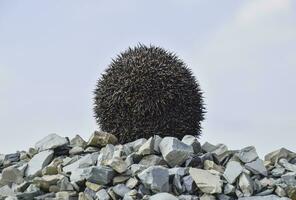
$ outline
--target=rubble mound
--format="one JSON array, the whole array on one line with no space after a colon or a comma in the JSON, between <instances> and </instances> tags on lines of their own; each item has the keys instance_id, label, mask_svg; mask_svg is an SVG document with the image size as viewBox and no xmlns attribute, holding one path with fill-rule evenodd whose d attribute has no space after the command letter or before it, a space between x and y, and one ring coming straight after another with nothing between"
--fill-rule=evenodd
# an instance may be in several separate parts
<instances>
[{"instance_id":1,"label":"rubble mound","mask_svg":"<svg viewBox=\"0 0 296 200\"><path fill-rule=\"evenodd\" d=\"M149 200L229 200L233 199L246 200L296 200L296 154L284 148L277 150L266 155L264 160L258 157L255 147L251 146L238 150L230 150L223 144L214 145L207 142L201 145L196 137L187 134L182 140L172 137L162 137L155 135L147 139L143 138L124 144L120 144L115 136L107 132L95 131L87 141L77 135L71 139L54 134L50 134L36 143L34 147L26 151L20 151L10 154L0 154L0 200L15 200L19 199L30 200L34 199L39 200L133 200L141 199Z\"/></svg>"}]
</instances>

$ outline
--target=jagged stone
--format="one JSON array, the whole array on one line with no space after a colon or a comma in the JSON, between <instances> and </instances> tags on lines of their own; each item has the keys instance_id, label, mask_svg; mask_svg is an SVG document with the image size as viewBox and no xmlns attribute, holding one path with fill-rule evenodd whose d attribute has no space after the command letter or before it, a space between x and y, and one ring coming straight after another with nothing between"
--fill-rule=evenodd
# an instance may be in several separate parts
<instances>
[{"instance_id":1,"label":"jagged stone","mask_svg":"<svg viewBox=\"0 0 296 200\"><path fill-rule=\"evenodd\" d=\"M105 166L95 166L90 168L90 172L89 175L86 180L91 182L94 183L104 185L109 184L112 180L115 174L112 168Z\"/></svg>"},{"instance_id":2,"label":"jagged stone","mask_svg":"<svg viewBox=\"0 0 296 200\"><path fill-rule=\"evenodd\" d=\"M159 192L168 192L169 190L169 174L167 168L166 168L159 166L152 166L143 171L137 175L138 177L145 186L146 187L150 189L154 192L156 193Z\"/></svg>"},{"instance_id":3,"label":"jagged stone","mask_svg":"<svg viewBox=\"0 0 296 200\"><path fill-rule=\"evenodd\" d=\"M155 138L151 137L139 148L138 153L138 154L143 155L148 155L154 152L154 139Z\"/></svg>"},{"instance_id":4,"label":"jagged stone","mask_svg":"<svg viewBox=\"0 0 296 200\"><path fill-rule=\"evenodd\" d=\"M75 135L75 137L70 140L70 145L74 147L80 147L84 149L86 147L87 143L81 136L77 135Z\"/></svg>"},{"instance_id":5,"label":"jagged stone","mask_svg":"<svg viewBox=\"0 0 296 200\"><path fill-rule=\"evenodd\" d=\"M113 145L117 144L118 141L116 137L112 134L106 132L100 131L95 131L90 138L87 144L88 146L103 147L107 145L108 144L113 144Z\"/></svg>"},{"instance_id":6,"label":"jagged stone","mask_svg":"<svg viewBox=\"0 0 296 200\"><path fill-rule=\"evenodd\" d=\"M221 193L222 191L222 182L219 176L211 174L209 171L201 169L191 168L189 169L189 173L192 177L199 189L203 192L208 194Z\"/></svg>"},{"instance_id":7,"label":"jagged stone","mask_svg":"<svg viewBox=\"0 0 296 200\"><path fill-rule=\"evenodd\" d=\"M102 190L99 190L96 194L97 199L100 200L110 200L111 199L109 195L105 189L100 189Z\"/></svg>"},{"instance_id":8,"label":"jagged stone","mask_svg":"<svg viewBox=\"0 0 296 200\"><path fill-rule=\"evenodd\" d=\"M240 188L242 192L245 197L248 197L252 195L254 190L253 189L253 183L251 179L247 174L243 173L242 173L239 178L239 182L238 183Z\"/></svg>"},{"instance_id":9,"label":"jagged stone","mask_svg":"<svg viewBox=\"0 0 296 200\"><path fill-rule=\"evenodd\" d=\"M69 143L69 141L65 138L58 135L54 133L52 133L42 139L35 144L35 147L39 152L42 151L50 149L54 149L58 147L63 146Z\"/></svg>"},{"instance_id":10,"label":"jagged stone","mask_svg":"<svg viewBox=\"0 0 296 200\"><path fill-rule=\"evenodd\" d=\"M171 167L175 167L177 165L182 165L186 160L193 152L193 150L192 146L190 146L182 142L176 138L172 137L167 137L163 138L159 145L160 149L161 152L164 159Z\"/></svg>"},{"instance_id":11,"label":"jagged stone","mask_svg":"<svg viewBox=\"0 0 296 200\"><path fill-rule=\"evenodd\" d=\"M238 156L241 161L245 163L247 163L253 161L258 158L258 155L254 146L249 146L247 147L246 147L239 151Z\"/></svg>"},{"instance_id":12,"label":"jagged stone","mask_svg":"<svg viewBox=\"0 0 296 200\"><path fill-rule=\"evenodd\" d=\"M116 172L121 173L125 172L127 169L127 165L123 160L123 159L119 157L115 157L115 158L110 159L106 164L115 170Z\"/></svg>"},{"instance_id":13,"label":"jagged stone","mask_svg":"<svg viewBox=\"0 0 296 200\"><path fill-rule=\"evenodd\" d=\"M239 162L235 161L229 161L227 165L223 175L228 182L228 183L233 184L242 172L243 170L243 168Z\"/></svg>"},{"instance_id":14,"label":"jagged stone","mask_svg":"<svg viewBox=\"0 0 296 200\"><path fill-rule=\"evenodd\" d=\"M29 162L26 170L25 173L26 176L35 176L41 174L41 170L47 165L50 163L53 158L54 152L53 150L46 150L41 152L40 152L33 157Z\"/></svg>"},{"instance_id":15,"label":"jagged stone","mask_svg":"<svg viewBox=\"0 0 296 200\"><path fill-rule=\"evenodd\" d=\"M198 153L201 152L202 148L201 150L201 146L196 137L192 135L185 135L182 139L181 141L186 144L192 146L194 153Z\"/></svg>"},{"instance_id":16,"label":"jagged stone","mask_svg":"<svg viewBox=\"0 0 296 200\"><path fill-rule=\"evenodd\" d=\"M254 174L260 174L264 176L265 176L269 175L267 174L267 170L265 166L264 167L264 163L263 160L262 160L258 158L257 160L256 158L256 160L245 164L245 167L249 170Z\"/></svg>"}]
</instances>

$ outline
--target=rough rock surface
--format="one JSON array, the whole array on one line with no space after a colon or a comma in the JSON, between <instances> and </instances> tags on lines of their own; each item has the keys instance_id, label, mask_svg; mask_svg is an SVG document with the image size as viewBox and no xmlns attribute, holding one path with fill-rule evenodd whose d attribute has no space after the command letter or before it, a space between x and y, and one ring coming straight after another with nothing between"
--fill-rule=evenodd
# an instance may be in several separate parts
<instances>
[{"instance_id":1,"label":"rough rock surface","mask_svg":"<svg viewBox=\"0 0 296 200\"><path fill-rule=\"evenodd\" d=\"M117 144L118 139L113 135L105 132L95 131L87 141L78 135L70 140L55 134L50 134L36 143L35 148L31 148L27 151L19 151L9 154L0 154L0 200L118 200L200 200L296 200L296 154L284 148L274 151L266 155L264 160L258 157L255 147L251 146L238 150L229 150L227 146L223 144L214 145L207 142L201 146L196 137L186 135L182 140L172 137L161 138L157 135L148 139L141 138L126 144Z\"/></svg>"}]
</instances>

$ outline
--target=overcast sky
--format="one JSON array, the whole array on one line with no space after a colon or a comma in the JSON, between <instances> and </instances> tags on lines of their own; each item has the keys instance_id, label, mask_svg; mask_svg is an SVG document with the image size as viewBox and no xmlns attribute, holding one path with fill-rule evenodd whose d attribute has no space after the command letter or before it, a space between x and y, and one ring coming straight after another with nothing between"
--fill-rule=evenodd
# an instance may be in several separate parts
<instances>
[{"instance_id":1,"label":"overcast sky","mask_svg":"<svg viewBox=\"0 0 296 200\"><path fill-rule=\"evenodd\" d=\"M204 121L201 142L209 141L214 144L223 143L233 150L254 144L260 156L284 146L296 152L296 4L294 0L226 0L222 1L174 0L161 1L157 0L142 1L136 0L116 1L84 0L58 0L32 1L0 0L0 153L10 153L19 150L26 150L38 140L50 133L72 137L77 133L86 139L98 128L93 117L92 107L93 89L99 76L118 53L140 42L147 45L153 44L174 52L192 69L204 92L206 105L208 112Z\"/></svg>"}]
</instances>

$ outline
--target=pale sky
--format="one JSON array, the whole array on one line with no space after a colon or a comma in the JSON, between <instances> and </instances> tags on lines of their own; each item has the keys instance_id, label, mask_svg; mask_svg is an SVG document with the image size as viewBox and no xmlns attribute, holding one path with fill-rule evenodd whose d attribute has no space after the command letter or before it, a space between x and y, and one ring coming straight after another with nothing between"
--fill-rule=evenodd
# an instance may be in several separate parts
<instances>
[{"instance_id":1,"label":"pale sky","mask_svg":"<svg viewBox=\"0 0 296 200\"><path fill-rule=\"evenodd\" d=\"M0 0L0 153L11 153L17 150L26 150L43 137L51 133L72 137L78 133L86 140L97 127L93 115L92 92L100 75L116 55L127 48L140 42L147 45L153 44L174 52L192 69L204 92L207 110L206 119L203 123L202 143L206 141L215 144L224 143L231 149L238 149L251 145L256 146L258 153L262 156L281 147L285 147L296 152L296 76L296 3L292 0L238 0L213 1L191 0L181 1L177 0L149 1L129 0L123 1L103 0L46 0L42 1L34 0Z\"/></svg>"}]
</instances>

